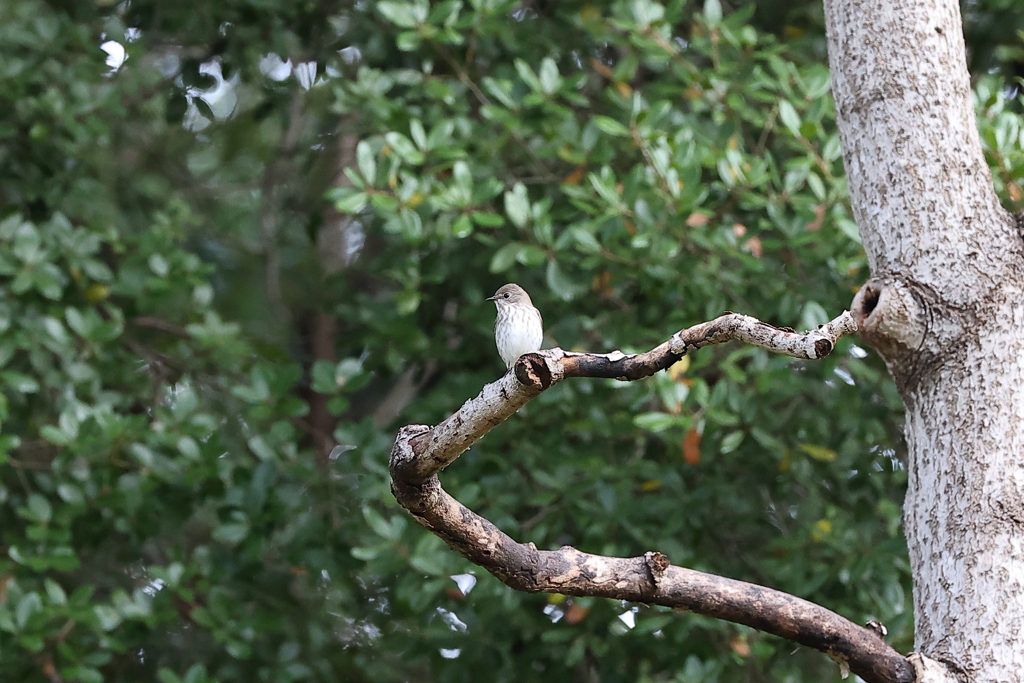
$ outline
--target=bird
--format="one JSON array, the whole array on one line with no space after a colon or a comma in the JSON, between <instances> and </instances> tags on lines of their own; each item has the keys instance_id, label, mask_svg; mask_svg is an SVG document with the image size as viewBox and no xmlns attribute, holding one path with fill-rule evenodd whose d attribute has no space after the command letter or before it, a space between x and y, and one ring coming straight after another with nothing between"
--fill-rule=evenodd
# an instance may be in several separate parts
<instances>
[{"instance_id":1,"label":"bird","mask_svg":"<svg viewBox=\"0 0 1024 683\"><path fill-rule=\"evenodd\" d=\"M494 332L497 349L507 368L511 368L521 355L539 350L543 341L543 319L538 309L534 307L528 293L517 284L511 283L502 286L487 300L495 303L497 310Z\"/></svg>"}]
</instances>

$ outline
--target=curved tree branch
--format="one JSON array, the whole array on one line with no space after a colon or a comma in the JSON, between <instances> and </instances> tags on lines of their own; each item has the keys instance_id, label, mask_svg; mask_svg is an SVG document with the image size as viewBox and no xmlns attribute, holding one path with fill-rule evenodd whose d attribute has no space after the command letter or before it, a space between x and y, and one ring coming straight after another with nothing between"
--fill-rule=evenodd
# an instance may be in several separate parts
<instances>
[{"instance_id":1,"label":"curved tree branch","mask_svg":"<svg viewBox=\"0 0 1024 683\"><path fill-rule=\"evenodd\" d=\"M914 680L914 670L908 660L887 645L875 631L861 627L816 604L764 587L671 565L666 555L654 551L633 559L589 555L567 545L555 551L538 550L533 543L518 543L487 520L468 509L442 489L437 474L497 425L551 385L570 377L592 377L636 380L666 369L691 350L735 339L796 358L819 359L831 353L838 338L856 331L857 325L848 312L806 334L778 328L744 315L731 313L679 332L649 352L634 355L569 353L556 348L523 355L503 377L487 386L438 426L410 425L399 430L389 459L393 493L398 501L422 524L470 561L479 564L512 588L532 592L544 591L580 596L597 596L672 607L744 624L824 652L870 683L907 683Z\"/></svg>"}]
</instances>

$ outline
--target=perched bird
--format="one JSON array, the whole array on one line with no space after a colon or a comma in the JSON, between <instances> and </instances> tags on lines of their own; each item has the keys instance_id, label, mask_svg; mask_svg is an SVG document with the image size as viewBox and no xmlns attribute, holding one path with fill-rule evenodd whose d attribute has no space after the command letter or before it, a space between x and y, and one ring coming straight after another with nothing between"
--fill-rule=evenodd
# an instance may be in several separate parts
<instances>
[{"instance_id":1,"label":"perched bird","mask_svg":"<svg viewBox=\"0 0 1024 683\"><path fill-rule=\"evenodd\" d=\"M511 368L521 355L539 350L543 340L543 322L541 314L532 304L530 297L526 291L516 284L510 283L499 288L493 296L486 299L494 302L497 308L497 315L495 325L495 340L498 352L507 367Z\"/></svg>"}]
</instances>

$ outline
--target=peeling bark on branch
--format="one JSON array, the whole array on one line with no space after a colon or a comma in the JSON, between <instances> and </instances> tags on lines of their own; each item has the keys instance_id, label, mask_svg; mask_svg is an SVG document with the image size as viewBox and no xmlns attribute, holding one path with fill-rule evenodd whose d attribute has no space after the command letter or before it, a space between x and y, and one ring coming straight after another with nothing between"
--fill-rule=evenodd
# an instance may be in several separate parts
<instances>
[{"instance_id":1,"label":"peeling bark on branch","mask_svg":"<svg viewBox=\"0 0 1024 683\"><path fill-rule=\"evenodd\" d=\"M396 462L393 452L391 465L393 477L412 483L421 482L450 464L485 434L517 411L540 392L568 377L612 378L629 381L647 377L667 368L692 350L733 340L742 341L781 354L804 359L819 359L832 353L836 340L857 330L856 323L848 311L814 330L803 333L773 326L746 315L731 313L677 332L672 338L646 353L627 355L619 351L607 354L574 353L555 348L524 355L497 381L485 386L477 397L469 400L455 413L434 428L415 435L416 457Z\"/></svg>"},{"instance_id":2,"label":"peeling bark on branch","mask_svg":"<svg viewBox=\"0 0 1024 683\"><path fill-rule=\"evenodd\" d=\"M961 672L955 670L947 664L929 658L919 653L913 653L908 658L914 669L917 681L921 683L966 683L967 677Z\"/></svg>"},{"instance_id":3,"label":"peeling bark on branch","mask_svg":"<svg viewBox=\"0 0 1024 683\"><path fill-rule=\"evenodd\" d=\"M568 546L554 551L538 550L532 543L520 544L450 496L441 486L436 475L483 436L548 387L571 376L636 380L665 369L692 350L737 339L775 352L799 358L818 359L831 353L838 339L857 330L855 319L846 312L827 324L805 334L778 328L747 316L731 313L679 332L653 350L642 354L580 354L551 349L521 356L512 369L436 427L410 424L399 431L390 457L392 490L397 499L418 521L469 560L480 565L515 589L532 592L545 591L581 596L596 596L674 607L747 625L824 652L869 682L906 683L915 679L910 661L889 647L876 632L856 625L823 607L772 589L670 565L667 556L653 551L635 559L590 555Z\"/></svg>"}]
</instances>

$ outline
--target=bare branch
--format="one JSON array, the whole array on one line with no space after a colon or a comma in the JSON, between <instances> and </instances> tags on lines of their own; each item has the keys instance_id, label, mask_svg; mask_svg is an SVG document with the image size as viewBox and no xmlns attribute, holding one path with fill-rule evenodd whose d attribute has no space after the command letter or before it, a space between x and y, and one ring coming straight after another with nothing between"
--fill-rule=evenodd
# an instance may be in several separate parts
<instances>
[{"instance_id":1,"label":"bare branch","mask_svg":"<svg viewBox=\"0 0 1024 683\"><path fill-rule=\"evenodd\" d=\"M416 435L416 457L398 462L392 459L392 477L409 482L421 482L447 466L493 428L509 417L542 391L567 377L613 378L623 380L635 380L650 376L671 366L691 350L735 340L746 342L784 355L808 359L819 359L831 353L837 340L856 331L857 326L848 311L833 320L807 333L797 333L787 328L778 328L746 315L731 313L677 332L672 338L646 353L627 355L618 351L607 354L572 353L556 348L525 355L500 379L485 386L478 396L466 402L459 410L433 429L426 428Z\"/></svg>"},{"instance_id":2,"label":"bare branch","mask_svg":"<svg viewBox=\"0 0 1024 683\"><path fill-rule=\"evenodd\" d=\"M838 339L858 329L848 311L827 324L805 334L778 328L747 316L731 313L679 332L653 350L642 354L580 354L551 349L522 356L504 376L492 383L438 426L409 425L398 431L389 461L395 498L422 524L470 561L479 564L512 588L532 592L551 592L580 596L597 596L672 607L744 624L824 652L870 683L908 683L914 680L914 668L874 631L855 624L820 606L773 589L670 565L667 556L655 551L633 559L589 555L567 545L556 551L538 550L533 543L519 543L443 491L436 474L543 390L568 377L596 377L636 380L666 369L691 350L736 339L792 357L819 359L831 353Z\"/></svg>"}]
</instances>

